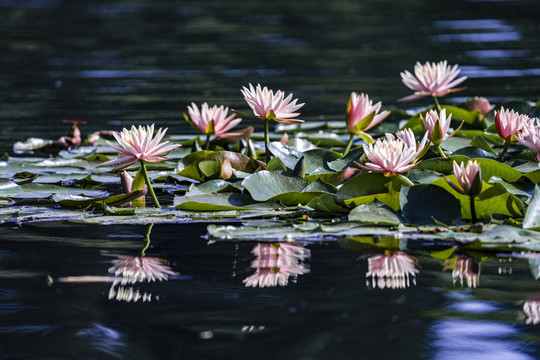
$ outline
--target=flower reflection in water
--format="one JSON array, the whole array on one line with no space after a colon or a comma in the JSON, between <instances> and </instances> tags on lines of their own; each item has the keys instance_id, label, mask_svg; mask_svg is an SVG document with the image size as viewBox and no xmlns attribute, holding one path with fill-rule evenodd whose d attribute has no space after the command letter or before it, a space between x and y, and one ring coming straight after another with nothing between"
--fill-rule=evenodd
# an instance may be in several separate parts
<instances>
[{"instance_id":1,"label":"flower reflection in water","mask_svg":"<svg viewBox=\"0 0 540 360\"><path fill-rule=\"evenodd\" d=\"M109 291L108 299L115 299L119 301L134 302L141 300L144 302L151 301L152 295L145 292L142 293L133 286L125 287L129 284L134 285L141 282L164 281L168 280L169 276L178 275L169 266L165 260L153 257L135 256L131 256L105 253L105 255L116 257L112 261L112 265L108 270L109 273L113 273L115 276L113 283ZM121 285L116 287L119 283Z\"/></svg>"},{"instance_id":2,"label":"flower reflection in water","mask_svg":"<svg viewBox=\"0 0 540 360\"><path fill-rule=\"evenodd\" d=\"M525 322L528 324L535 325L540 323L540 293L534 295L529 297L523 306L523 311L526 316Z\"/></svg>"},{"instance_id":3,"label":"flower reflection in water","mask_svg":"<svg viewBox=\"0 0 540 360\"><path fill-rule=\"evenodd\" d=\"M265 287L286 286L290 278L294 283L298 275L308 274L310 271L309 267L303 262L310 258L311 252L303 244L291 243L260 243L255 246L251 252L256 257L251 263L251 267L255 269L255 273L243 280L246 287Z\"/></svg>"},{"instance_id":4,"label":"flower reflection in water","mask_svg":"<svg viewBox=\"0 0 540 360\"><path fill-rule=\"evenodd\" d=\"M452 276L454 287L459 277L461 287L464 283L463 278L465 278L467 285L470 289L472 287L476 288L479 282L480 272L480 264L476 262L473 258L465 255L461 255L445 260L445 266L443 270L453 269Z\"/></svg>"},{"instance_id":5,"label":"flower reflection in water","mask_svg":"<svg viewBox=\"0 0 540 360\"><path fill-rule=\"evenodd\" d=\"M390 251L385 251L385 254L379 254L368 258L368 272L366 273L367 287L378 287L381 289L387 288L396 289L409 287L411 282L416 286L416 276L419 272L418 268L419 264L417 259L401 251L392 252Z\"/></svg>"}]
</instances>

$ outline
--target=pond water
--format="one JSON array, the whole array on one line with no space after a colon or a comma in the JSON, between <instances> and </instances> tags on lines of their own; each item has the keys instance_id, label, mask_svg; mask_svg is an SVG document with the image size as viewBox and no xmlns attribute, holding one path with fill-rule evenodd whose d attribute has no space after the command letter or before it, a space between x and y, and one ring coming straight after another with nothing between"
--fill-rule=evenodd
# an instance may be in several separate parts
<instances>
[{"instance_id":1,"label":"pond water","mask_svg":"<svg viewBox=\"0 0 540 360\"><path fill-rule=\"evenodd\" d=\"M537 282L539 263L535 254L465 252L453 243L407 242L396 247L372 246L365 240L344 237L281 245L262 243L256 238L243 242L209 241L205 222L147 226L88 225L66 222L0 226L0 359L146 359L181 358L402 359L535 359L540 349L540 288ZM0 151L12 154L12 143L29 137L58 138L66 133L62 119L84 120L83 135L102 129L119 130L134 123L169 127L169 134L193 133L181 116L191 102L221 104L240 110L247 108L239 89L251 82L294 93L305 105L301 112L304 120L341 120L351 91L364 92L387 108L402 106L395 100L410 94L399 78L400 71L411 70L416 62L447 60L469 77L466 90L444 98L444 102L459 102L470 96L486 96L492 103L511 98L537 101L540 90L540 45L538 0L503 1L457 0L438 2L411 0L319 1L244 1L234 7L230 1L120 1L0 0L1 29L0 84ZM137 261L161 274L163 281L130 283L120 266ZM273 264L276 248L288 269L288 276L271 277L282 265ZM404 270L383 272L388 263ZM424 106L430 100L420 100L410 106ZM260 123L247 121L261 130Z\"/></svg>"}]
</instances>

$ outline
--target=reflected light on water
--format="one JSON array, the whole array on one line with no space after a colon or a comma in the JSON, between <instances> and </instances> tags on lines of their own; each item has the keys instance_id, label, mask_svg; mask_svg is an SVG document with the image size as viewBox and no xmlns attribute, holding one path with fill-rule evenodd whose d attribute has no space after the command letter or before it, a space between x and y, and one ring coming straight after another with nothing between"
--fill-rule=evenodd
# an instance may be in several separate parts
<instances>
[{"instance_id":1,"label":"reflected light on water","mask_svg":"<svg viewBox=\"0 0 540 360\"><path fill-rule=\"evenodd\" d=\"M297 276L309 273L311 269L303 262L310 258L311 252L303 244L289 243L260 243L255 246L251 252L256 258L252 261L250 266L255 269L255 273L243 280L246 287L266 287L287 286L290 277L292 282L296 281Z\"/></svg>"},{"instance_id":2,"label":"reflected light on water","mask_svg":"<svg viewBox=\"0 0 540 360\"><path fill-rule=\"evenodd\" d=\"M381 289L387 288L398 289L408 288L412 279L413 285L416 285L416 275L420 271L416 268L420 265L417 259L401 251L398 251L390 254L386 253L373 256L368 259L368 271L366 274L367 286L373 288L378 287Z\"/></svg>"},{"instance_id":3,"label":"reflected light on water","mask_svg":"<svg viewBox=\"0 0 540 360\"><path fill-rule=\"evenodd\" d=\"M540 323L540 293L530 296L528 300L524 303L523 307L523 311L526 317L525 320L526 324L536 325Z\"/></svg>"},{"instance_id":4,"label":"reflected light on water","mask_svg":"<svg viewBox=\"0 0 540 360\"><path fill-rule=\"evenodd\" d=\"M479 359L502 360L519 360L532 359L534 358L522 352L525 345L518 341L511 338L519 334L518 330L509 324L484 321L462 320L445 319L440 321L432 327L431 332L435 338L432 344L435 349L435 353L432 358L437 360L456 359Z\"/></svg>"}]
</instances>

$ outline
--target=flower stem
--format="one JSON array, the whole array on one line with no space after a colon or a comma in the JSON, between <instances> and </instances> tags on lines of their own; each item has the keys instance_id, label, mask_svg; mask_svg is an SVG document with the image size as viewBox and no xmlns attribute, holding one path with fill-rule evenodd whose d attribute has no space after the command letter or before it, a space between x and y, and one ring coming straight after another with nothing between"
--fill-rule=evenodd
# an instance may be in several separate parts
<instances>
[{"instance_id":1,"label":"flower stem","mask_svg":"<svg viewBox=\"0 0 540 360\"><path fill-rule=\"evenodd\" d=\"M400 183L406 186L412 186L415 184L412 181L403 175L402 174L398 174L397 176L396 174L397 179L401 182Z\"/></svg>"},{"instance_id":2,"label":"flower stem","mask_svg":"<svg viewBox=\"0 0 540 360\"><path fill-rule=\"evenodd\" d=\"M351 134L345 150L343 154L344 155L348 154L352 146L354 138L354 134Z\"/></svg>"},{"instance_id":3,"label":"flower stem","mask_svg":"<svg viewBox=\"0 0 540 360\"><path fill-rule=\"evenodd\" d=\"M505 141L504 144L504 148L500 155L500 160L503 161L506 155L510 145L510 143L509 141Z\"/></svg>"},{"instance_id":4,"label":"flower stem","mask_svg":"<svg viewBox=\"0 0 540 360\"><path fill-rule=\"evenodd\" d=\"M442 109L440 105L436 96L433 96L433 99L435 103L435 105L437 109L438 112L439 110L439 113Z\"/></svg>"},{"instance_id":5,"label":"flower stem","mask_svg":"<svg viewBox=\"0 0 540 360\"><path fill-rule=\"evenodd\" d=\"M143 176L149 192L154 202L155 206L155 207L159 208L160 206L159 202L152 187L148 174L145 164L143 160L140 160L140 163Z\"/></svg>"},{"instance_id":6,"label":"flower stem","mask_svg":"<svg viewBox=\"0 0 540 360\"><path fill-rule=\"evenodd\" d=\"M269 149L269 141L270 143L269 136L269 121L268 119L264 119L264 128L265 144L265 148L266 162L267 164L270 160L271 155Z\"/></svg>"},{"instance_id":7,"label":"flower stem","mask_svg":"<svg viewBox=\"0 0 540 360\"><path fill-rule=\"evenodd\" d=\"M148 248L150 245L150 236L153 225L153 223L149 223L147 229L144 239L145 239L145 245L141 251L141 253L140 257L144 257L145 256L145 252Z\"/></svg>"},{"instance_id":8,"label":"flower stem","mask_svg":"<svg viewBox=\"0 0 540 360\"><path fill-rule=\"evenodd\" d=\"M437 151L440 156L444 158L447 158L446 154L445 154L440 146L441 145L436 145Z\"/></svg>"},{"instance_id":9,"label":"flower stem","mask_svg":"<svg viewBox=\"0 0 540 360\"><path fill-rule=\"evenodd\" d=\"M476 211L475 207L474 198L473 196L469 196L470 202L471 216L471 220L473 224L477 222L477 218Z\"/></svg>"},{"instance_id":10,"label":"flower stem","mask_svg":"<svg viewBox=\"0 0 540 360\"><path fill-rule=\"evenodd\" d=\"M206 138L205 150L209 150L210 148L210 135L208 134L207 133Z\"/></svg>"}]
</instances>

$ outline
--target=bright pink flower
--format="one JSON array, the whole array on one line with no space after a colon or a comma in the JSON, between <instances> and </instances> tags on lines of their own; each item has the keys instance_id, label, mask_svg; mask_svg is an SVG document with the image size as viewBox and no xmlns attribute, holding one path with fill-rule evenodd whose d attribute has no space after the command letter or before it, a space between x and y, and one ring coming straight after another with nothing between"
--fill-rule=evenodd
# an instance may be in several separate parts
<instances>
[{"instance_id":1,"label":"bright pink flower","mask_svg":"<svg viewBox=\"0 0 540 360\"><path fill-rule=\"evenodd\" d=\"M417 146L412 130L408 129L400 132L395 136L391 134L386 134L386 139L379 139L373 144L363 144L364 151L370 162L360 166L368 170L379 172L383 172L385 176L390 173L394 175L408 171L417 165L416 161L418 156L422 153L426 144L428 134L426 132L421 142Z\"/></svg>"},{"instance_id":2,"label":"bright pink flower","mask_svg":"<svg viewBox=\"0 0 540 360\"><path fill-rule=\"evenodd\" d=\"M108 268L109 273L113 273L117 276L122 276L121 284L141 282L145 281L149 282L158 280L160 281L167 280L170 275L178 275L167 264L164 260L152 257L140 257L123 255L111 254L117 258L112 261L112 267Z\"/></svg>"},{"instance_id":3,"label":"bright pink flower","mask_svg":"<svg viewBox=\"0 0 540 360\"><path fill-rule=\"evenodd\" d=\"M410 277L415 285L415 277L419 270L417 269L418 263L417 259L401 251L397 251L390 255L388 254L380 254L368 258L368 271L366 274L366 278L368 278L368 285L370 285L369 281L369 277L372 277L371 285L374 289L377 286L382 289L387 288L395 289L400 288L406 288L410 286Z\"/></svg>"},{"instance_id":4,"label":"bright pink flower","mask_svg":"<svg viewBox=\"0 0 540 360\"><path fill-rule=\"evenodd\" d=\"M445 176L445 178L449 185L455 190L463 195L473 196L471 197L477 196L481 192L482 186L482 175L481 168L477 161L469 161L466 165L462 163L458 165L458 163L454 161L453 164L453 170L458 182L458 184L453 183L452 181Z\"/></svg>"},{"instance_id":5,"label":"bright pink flower","mask_svg":"<svg viewBox=\"0 0 540 360\"><path fill-rule=\"evenodd\" d=\"M445 60L438 63L431 63L427 62L423 65L418 61L414 68L414 75L407 71L400 73L402 81L406 86L415 91L414 94L400 99L397 101L409 101L429 95L439 97L443 96L453 91L457 91L462 89L452 89L467 79L466 75L457 79L456 78L460 72L457 65L450 67Z\"/></svg>"},{"instance_id":6,"label":"bright pink flower","mask_svg":"<svg viewBox=\"0 0 540 360\"><path fill-rule=\"evenodd\" d=\"M509 142L511 141L511 137L517 133L522 127L525 122L529 121L530 118L526 115L522 115L518 113L513 110L505 109L501 106L500 110L496 112L495 121L498 134L506 141Z\"/></svg>"},{"instance_id":7,"label":"bright pink flower","mask_svg":"<svg viewBox=\"0 0 540 360\"><path fill-rule=\"evenodd\" d=\"M154 128L153 124L145 128L140 125L138 129L132 126L131 130L123 129L122 133L112 132L115 138L120 146L107 141L108 144L116 150L121 157L101 164L103 166L118 164L113 170L125 168L133 164L139 160L150 162L158 162L166 160L163 156L181 145L168 145L168 141L160 143L167 130L159 129L153 139Z\"/></svg>"},{"instance_id":8,"label":"bright pink flower","mask_svg":"<svg viewBox=\"0 0 540 360\"><path fill-rule=\"evenodd\" d=\"M294 111L296 111L301 108L304 104L296 104L298 99L292 100L292 94L285 98L285 95L280 89L274 94L272 90L268 90L267 87L262 88L259 83L255 89L250 83L249 85L249 89L245 87L241 90L248 104L252 109L255 116L265 120L273 120L284 123L296 123L303 122L303 120L291 119L300 115Z\"/></svg>"},{"instance_id":9,"label":"bright pink flower","mask_svg":"<svg viewBox=\"0 0 540 360\"><path fill-rule=\"evenodd\" d=\"M358 134L361 132L367 131L379 123L391 113L389 111L385 111L378 113L381 107L381 102L379 102L374 105L367 95L363 94L359 95L354 92L351 95L347 105L347 125L348 129L351 134Z\"/></svg>"},{"instance_id":10,"label":"bright pink flower","mask_svg":"<svg viewBox=\"0 0 540 360\"><path fill-rule=\"evenodd\" d=\"M210 108L207 103L203 103L200 110L194 102L188 108L189 113L193 126L198 129L202 133L208 135L214 135L220 138L226 138L230 137L241 136L243 133L226 133L240 123L242 119L235 118L235 114L228 116L229 107L219 106L215 105ZM186 118L189 123L189 119L186 116Z\"/></svg>"},{"instance_id":11,"label":"bright pink flower","mask_svg":"<svg viewBox=\"0 0 540 360\"><path fill-rule=\"evenodd\" d=\"M310 257L310 251L301 244L287 243L260 243L255 246L251 253L257 257L251 262L251 267L255 269L255 273L243 280L246 287L265 287L286 286L290 276L294 279L299 275L309 273L309 268L302 262Z\"/></svg>"},{"instance_id":12,"label":"bright pink flower","mask_svg":"<svg viewBox=\"0 0 540 360\"><path fill-rule=\"evenodd\" d=\"M517 133L516 138L517 141L531 150L537 152L537 160L540 161L540 123L539 119L528 119L522 123L521 131Z\"/></svg>"}]
</instances>

